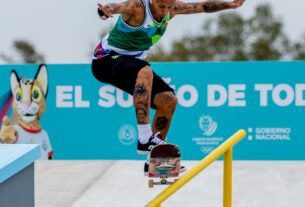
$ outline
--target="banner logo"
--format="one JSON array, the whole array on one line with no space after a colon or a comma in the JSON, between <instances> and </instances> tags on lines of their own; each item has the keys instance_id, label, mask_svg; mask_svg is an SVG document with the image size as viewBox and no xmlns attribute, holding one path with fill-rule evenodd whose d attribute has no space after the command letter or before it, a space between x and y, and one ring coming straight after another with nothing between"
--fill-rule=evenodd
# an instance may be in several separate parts
<instances>
[{"instance_id":1,"label":"banner logo","mask_svg":"<svg viewBox=\"0 0 305 207\"><path fill-rule=\"evenodd\" d=\"M208 136L212 136L210 135L214 134L217 129L217 123L210 117L212 116L206 115L202 115L199 120L199 126L202 131L203 131L203 135Z\"/></svg>"},{"instance_id":2,"label":"banner logo","mask_svg":"<svg viewBox=\"0 0 305 207\"><path fill-rule=\"evenodd\" d=\"M136 139L136 132L135 128L131 125L125 124L127 125L124 125L119 129L118 134L118 138L122 144L126 145L130 145L134 143Z\"/></svg>"}]
</instances>

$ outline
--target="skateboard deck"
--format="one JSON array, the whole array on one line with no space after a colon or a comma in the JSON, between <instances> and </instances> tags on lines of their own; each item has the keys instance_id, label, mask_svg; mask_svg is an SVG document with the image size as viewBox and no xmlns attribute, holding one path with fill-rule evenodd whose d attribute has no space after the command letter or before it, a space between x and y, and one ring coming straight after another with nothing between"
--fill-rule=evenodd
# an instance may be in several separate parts
<instances>
[{"instance_id":1,"label":"skateboard deck","mask_svg":"<svg viewBox=\"0 0 305 207\"><path fill-rule=\"evenodd\" d=\"M149 159L149 167L148 172L149 182L148 184L151 189L155 184L158 185L171 184L174 182L167 179L173 177L177 177L179 176L180 168L180 164L181 154L180 150L177 145L173 144L165 143L167 144L161 144L154 147L151 151ZM160 181L154 181L154 179L158 179Z\"/></svg>"}]
</instances>

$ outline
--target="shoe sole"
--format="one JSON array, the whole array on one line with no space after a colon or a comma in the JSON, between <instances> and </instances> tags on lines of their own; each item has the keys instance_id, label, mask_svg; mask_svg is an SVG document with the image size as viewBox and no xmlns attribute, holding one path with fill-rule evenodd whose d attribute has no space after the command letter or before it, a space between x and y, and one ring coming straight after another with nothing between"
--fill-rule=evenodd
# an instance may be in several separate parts
<instances>
[{"instance_id":1,"label":"shoe sole","mask_svg":"<svg viewBox=\"0 0 305 207\"><path fill-rule=\"evenodd\" d=\"M185 166L184 168L180 169L180 170L179 174L184 173L186 170ZM148 172L144 172L144 176L148 176Z\"/></svg>"}]
</instances>

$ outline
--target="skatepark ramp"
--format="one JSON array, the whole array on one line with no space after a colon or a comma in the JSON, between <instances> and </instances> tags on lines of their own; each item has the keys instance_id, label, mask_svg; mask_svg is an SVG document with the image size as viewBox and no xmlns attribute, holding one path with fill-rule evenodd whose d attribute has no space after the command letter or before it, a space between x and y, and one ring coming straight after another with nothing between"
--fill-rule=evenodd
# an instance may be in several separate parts
<instances>
[{"instance_id":1,"label":"skatepark ramp","mask_svg":"<svg viewBox=\"0 0 305 207\"><path fill-rule=\"evenodd\" d=\"M233 146L247 135L244 129L239 130L223 143L219 147L214 150L197 164L196 166L189 170L181 177L175 182L169 186L160 193L150 202L145 206L150 207L161 207L161 203L167 199L187 183L193 178L201 172L213 162L219 158L220 156L224 155L224 165L223 188L223 207L232 207L232 166L233 150Z\"/></svg>"}]
</instances>

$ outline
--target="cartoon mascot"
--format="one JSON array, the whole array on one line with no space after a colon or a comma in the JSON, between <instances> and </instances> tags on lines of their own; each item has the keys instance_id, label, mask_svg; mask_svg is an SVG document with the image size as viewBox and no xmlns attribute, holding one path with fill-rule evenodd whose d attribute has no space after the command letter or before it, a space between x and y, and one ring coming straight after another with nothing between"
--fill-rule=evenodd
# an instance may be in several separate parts
<instances>
[{"instance_id":1,"label":"cartoon mascot","mask_svg":"<svg viewBox=\"0 0 305 207\"><path fill-rule=\"evenodd\" d=\"M48 77L47 72L46 65L40 65L36 74L34 80L30 79L19 78L17 72L13 70L11 73L10 80L11 90L13 98L12 106L15 119L17 123L13 125L10 120L6 115L2 121L2 126L0 132L0 139L2 143L9 144L39 144L41 149L41 159L53 159L53 152L49 138L47 132L43 130L40 124L40 120L46 108L46 99L48 87Z\"/></svg>"}]
</instances>

